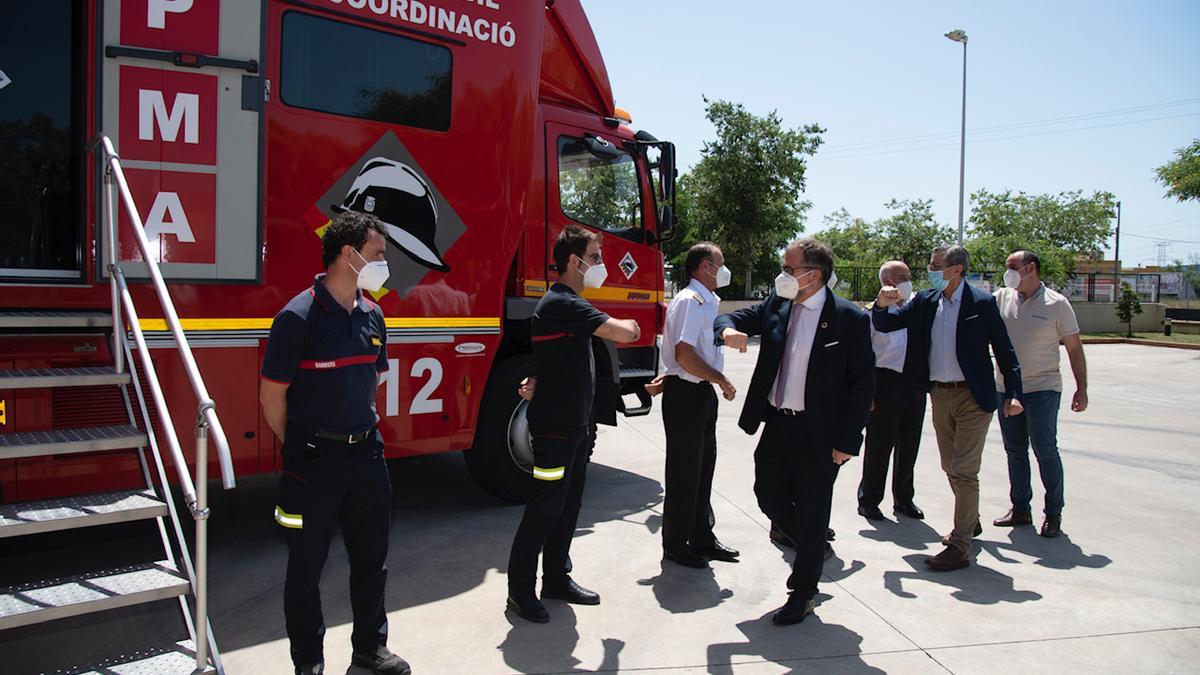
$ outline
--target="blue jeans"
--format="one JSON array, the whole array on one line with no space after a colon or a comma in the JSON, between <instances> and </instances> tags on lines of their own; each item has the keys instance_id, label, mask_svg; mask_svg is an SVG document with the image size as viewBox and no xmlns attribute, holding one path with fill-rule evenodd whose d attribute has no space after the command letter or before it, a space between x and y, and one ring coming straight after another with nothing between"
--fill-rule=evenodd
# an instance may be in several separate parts
<instances>
[{"instance_id":1,"label":"blue jeans","mask_svg":"<svg viewBox=\"0 0 1200 675\"><path fill-rule=\"evenodd\" d=\"M1029 445L1032 445L1045 491L1045 515L1060 515L1064 504L1064 481L1062 464L1057 445L1057 421L1062 392L1048 390L1023 393L1024 414L1013 417L999 416L1000 427L1007 456L1008 472L1010 480L1010 498L1014 511L1030 512L1032 497ZM1003 406L1003 393L998 393L1002 412Z\"/></svg>"}]
</instances>

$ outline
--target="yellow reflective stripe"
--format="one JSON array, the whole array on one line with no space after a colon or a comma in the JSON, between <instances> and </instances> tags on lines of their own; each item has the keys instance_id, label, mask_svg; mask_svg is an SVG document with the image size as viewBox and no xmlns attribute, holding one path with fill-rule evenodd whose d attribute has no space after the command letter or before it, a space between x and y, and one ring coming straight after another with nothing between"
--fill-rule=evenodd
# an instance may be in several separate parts
<instances>
[{"instance_id":1,"label":"yellow reflective stripe","mask_svg":"<svg viewBox=\"0 0 1200 675\"><path fill-rule=\"evenodd\" d=\"M533 469L533 476L537 479L547 481L555 481L563 478L565 471L565 467L563 466L552 468L544 468L535 466Z\"/></svg>"},{"instance_id":2,"label":"yellow reflective stripe","mask_svg":"<svg viewBox=\"0 0 1200 675\"><path fill-rule=\"evenodd\" d=\"M302 515L296 515L288 513L276 505L274 514L276 522L285 527L293 529L303 529L303 519Z\"/></svg>"},{"instance_id":3,"label":"yellow reflective stripe","mask_svg":"<svg viewBox=\"0 0 1200 675\"><path fill-rule=\"evenodd\" d=\"M450 328L499 328L501 323L500 317L393 317L384 319L387 328L422 328L427 329ZM206 319L180 319L180 325L186 331L268 330L272 326L273 318L208 318ZM169 330L165 319L140 319L139 323L143 331L165 331Z\"/></svg>"}]
</instances>

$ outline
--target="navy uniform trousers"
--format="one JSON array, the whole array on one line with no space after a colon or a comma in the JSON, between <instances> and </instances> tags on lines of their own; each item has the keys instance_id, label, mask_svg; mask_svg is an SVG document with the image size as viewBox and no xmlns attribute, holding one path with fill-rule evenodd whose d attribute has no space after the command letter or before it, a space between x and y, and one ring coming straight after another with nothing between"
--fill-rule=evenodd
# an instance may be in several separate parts
<instances>
[{"instance_id":1,"label":"navy uniform trousers","mask_svg":"<svg viewBox=\"0 0 1200 675\"><path fill-rule=\"evenodd\" d=\"M288 560L284 593L284 610L293 661L298 667L323 661L323 640L325 629L318 586L336 526L341 527L350 567L350 595L353 617L352 647L357 652L373 653L378 646L386 644L387 620L384 606L391 505L391 486L379 431L355 445L309 435L289 425L283 449L283 470L276 520L287 529Z\"/></svg>"},{"instance_id":2,"label":"navy uniform trousers","mask_svg":"<svg viewBox=\"0 0 1200 675\"><path fill-rule=\"evenodd\" d=\"M512 545L507 571L509 591L516 594L533 593L535 589L538 555L542 555L543 585L562 586L571 570L570 547L577 524L592 444L592 430L585 426L555 434L533 434L533 445L537 485L529 497Z\"/></svg>"}]
</instances>

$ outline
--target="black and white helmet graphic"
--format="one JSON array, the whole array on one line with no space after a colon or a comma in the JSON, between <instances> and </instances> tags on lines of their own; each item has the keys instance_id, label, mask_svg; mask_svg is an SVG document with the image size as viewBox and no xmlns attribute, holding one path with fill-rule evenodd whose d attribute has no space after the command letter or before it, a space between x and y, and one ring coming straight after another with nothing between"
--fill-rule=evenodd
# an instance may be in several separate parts
<instances>
[{"instance_id":1,"label":"black and white helmet graphic","mask_svg":"<svg viewBox=\"0 0 1200 675\"><path fill-rule=\"evenodd\" d=\"M374 215L384 224L390 240L414 261L441 272L451 270L437 250L435 239L438 217L438 210L430 187L413 169L402 163L383 157L376 157L367 161L356 178L343 203L331 206L336 212L353 211Z\"/></svg>"}]
</instances>

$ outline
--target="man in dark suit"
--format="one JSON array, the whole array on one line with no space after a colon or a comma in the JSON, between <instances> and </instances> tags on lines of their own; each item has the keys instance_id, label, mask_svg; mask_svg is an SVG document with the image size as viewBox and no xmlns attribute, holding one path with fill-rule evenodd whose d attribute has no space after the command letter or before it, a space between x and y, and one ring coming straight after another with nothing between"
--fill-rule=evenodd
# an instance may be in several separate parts
<instances>
[{"instance_id":1,"label":"man in dark suit","mask_svg":"<svg viewBox=\"0 0 1200 675\"><path fill-rule=\"evenodd\" d=\"M825 287L832 274L833 252L827 245L812 239L803 239L788 245L775 288L761 304L717 317L713 331L731 348L744 349L748 336L762 335L758 358L738 425L751 435L765 422L765 427L755 452L755 492L760 508L796 546L787 602L772 618L777 625L796 624L814 611L818 580L822 574L833 487L840 465L859 453L873 395L874 363L868 316L855 305L833 294Z\"/></svg>"},{"instance_id":2,"label":"man in dark suit","mask_svg":"<svg viewBox=\"0 0 1200 675\"><path fill-rule=\"evenodd\" d=\"M925 559L925 565L942 572L970 565L971 538L981 531L979 523L979 470L988 427L998 404L989 349L990 345L1005 383L1003 415L1020 415L1023 411L1020 366L993 296L964 282L970 256L962 246L943 246L933 250L929 267L929 281L933 287L914 296L911 302L897 308L900 292L889 285L881 289L871 316L875 329L886 332L909 328L903 377L908 386L931 393L933 420L942 464L955 497L954 527L941 554Z\"/></svg>"}]
</instances>

